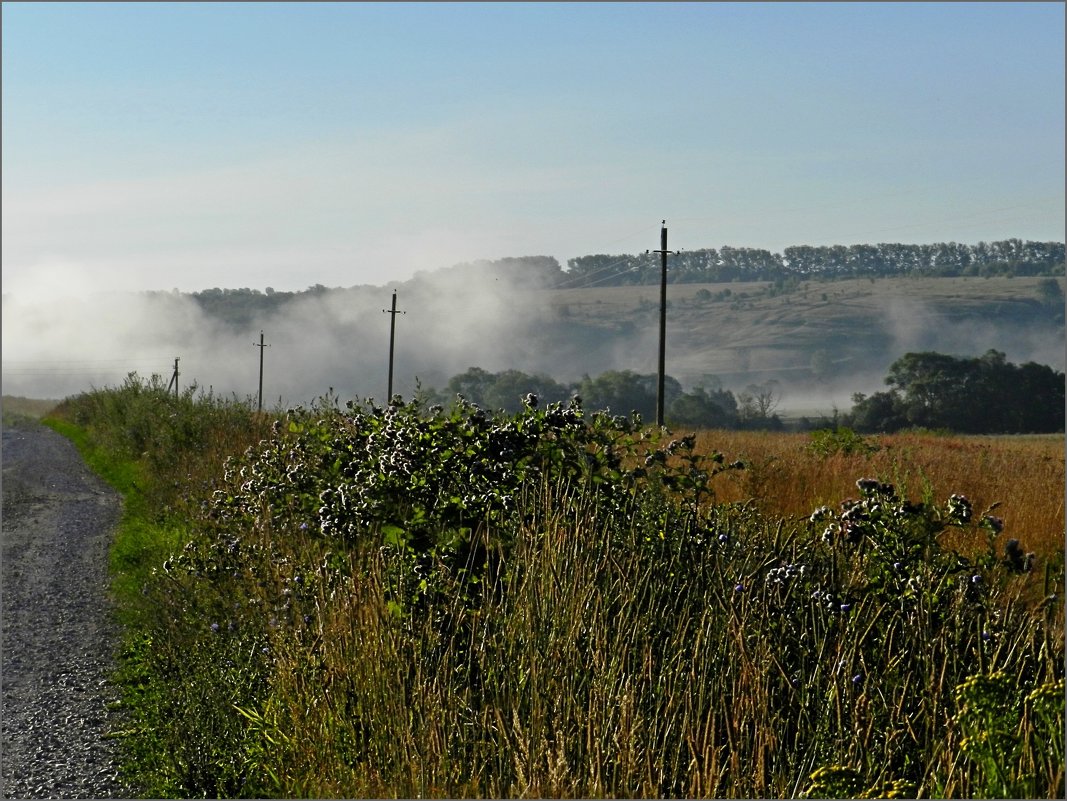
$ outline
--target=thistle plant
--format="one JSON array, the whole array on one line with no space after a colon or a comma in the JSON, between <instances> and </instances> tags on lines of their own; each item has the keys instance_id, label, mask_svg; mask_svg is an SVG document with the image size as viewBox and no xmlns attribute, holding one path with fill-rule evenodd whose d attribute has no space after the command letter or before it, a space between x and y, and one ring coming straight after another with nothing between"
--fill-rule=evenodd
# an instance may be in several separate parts
<instances>
[{"instance_id":1,"label":"thistle plant","mask_svg":"<svg viewBox=\"0 0 1067 801\"><path fill-rule=\"evenodd\" d=\"M398 595L428 592L436 582L435 570L465 570L479 548L479 530L493 528L497 546L508 547L511 514L528 487L546 482L593 501L603 516L634 515L636 495L661 498L655 514L665 526L668 499L684 498L692 514L708 499L710 478L722 470L743 469L741 461L727 465L722 453L697 454L693 435L660 446L662 432L642 431L640 418L584 413L580 397L541 408L535 395L527 395L521 411L509 417L494 417L460 397L449 411L395 398L388 407L350 402L342 412L326 397L310 410L290 410L285 424L276 424L270 437L228 463L223 484L214 494L212 523L227 544L231 539L225 532L246 526L309 527L325 539L360 547L389 547L404 555L415 580L398 581L396 603L402 606L412 600Z\"/></svg>"}]
</instances>

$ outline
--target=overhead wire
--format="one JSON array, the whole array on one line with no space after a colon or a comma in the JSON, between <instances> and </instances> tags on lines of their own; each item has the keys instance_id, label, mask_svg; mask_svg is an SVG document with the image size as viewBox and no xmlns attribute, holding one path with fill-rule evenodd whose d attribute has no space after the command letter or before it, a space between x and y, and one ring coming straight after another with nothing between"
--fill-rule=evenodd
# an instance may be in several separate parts
<instances>
[{"instance_id":1,"label":"overhead wire","mask_svg":"<svg viewBox=\"0 0 1067 801\"><path fill-rule=\"evenodd\" d=\"M575 276L573 280L577 282L573 285L568 281L564 281L556 285L554 289L582 289L591 287L633 271L637 268L630 267L596 280L592 280L597 276L615 268L622 264L631 260L635 256L627 255L610 264L587 273Z\"/></svg>"},{"instance_id":2,"label":"overhead wire","mask_svg":"<svg viewBox=\"0 0 1067 801\"><path fill-rule=\"evenodd\" d=\"M138 368L161 367L168 365L166 371L170 371L174 357L165 357L160 359L138 358L125 359L119 358L97 359L4 359L0 365L3 373L11 375L46 375L127 372L134 371Z\"/></svg>"}]
</instances>

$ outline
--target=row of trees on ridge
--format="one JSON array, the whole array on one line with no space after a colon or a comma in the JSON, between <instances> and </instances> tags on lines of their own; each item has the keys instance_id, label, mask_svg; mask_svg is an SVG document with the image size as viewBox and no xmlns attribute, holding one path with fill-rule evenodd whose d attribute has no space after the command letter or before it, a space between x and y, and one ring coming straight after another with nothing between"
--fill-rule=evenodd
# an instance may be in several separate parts
<instances>
[{"instance_id":1,"label":"row of trees on ridge","mask_svg":"<svg viewBox=\"0 0 1067 801\"><path fill-rule=\"evenodd\" d=\"M668 271L670 281L681 283L711 283L735 281L777 281L792 278L837 278L912 275L943 277L1008 275L1016 276L1064 275L1065 247L1063 243L1009 239L990 243L982 242L972 245L956 243L914 244L893 243L821 246L790 246L780 254L757 248L706 248L680 252L670 258ZM594 255L568 259L567 284L579 286L583 277L603 286L657 283L661 279L658 259L643 254L628 256Z\"/></svg>"},{"instance_id":2,"label":"row of trees on ridge","mask_svg":"<svg viewBox=\"0 0 1067 801\"><path fill-rule=\"evenodd\" d=\"M1065 243L1009 239L992 243L880 244L788 247L780 254L761 249L729 246L682 251L670 257L667 280L672 283L707 283L769 281L785 284L802 280L909 275L944 277L967 276L1064 276ZM505 279L515 287L560 288L656 284L660 279L659 259L648 254L600 255L569 258L566 270L551 256L513 257L462 264L416 275L415 282L432 275L462 281ZM319 283L302 292L214 288L192 293L192 297L206 311L233 324L247 324L257 314L272 313L298 296L322 294L331 290Z\"/></svg>"}]
</instances>

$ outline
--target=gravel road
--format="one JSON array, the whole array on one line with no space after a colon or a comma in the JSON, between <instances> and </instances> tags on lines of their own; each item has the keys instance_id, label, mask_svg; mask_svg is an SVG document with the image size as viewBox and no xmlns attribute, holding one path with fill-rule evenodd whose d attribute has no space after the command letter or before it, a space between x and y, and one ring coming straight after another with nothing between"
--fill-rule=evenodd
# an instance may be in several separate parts
<instances>
[{"instance_id":1,"label":"gravel road","mask_svg":"<svg viewBox=\"0 0 1067 801\"><path fill-rule=\"evenodd\" d=\"M105 732L121 723L110 707L119 695L107 678L113 665L118 630L111 618L107 589L107 551L122 505L115 492L90 472L69 440L36 423L25 422L2 431L2 583L0 587L0 613L2 632L2 688L0 772L5 798L126 798L134 796L118 777L116 741L104 738Z\"/></svg>"}]
</instances>

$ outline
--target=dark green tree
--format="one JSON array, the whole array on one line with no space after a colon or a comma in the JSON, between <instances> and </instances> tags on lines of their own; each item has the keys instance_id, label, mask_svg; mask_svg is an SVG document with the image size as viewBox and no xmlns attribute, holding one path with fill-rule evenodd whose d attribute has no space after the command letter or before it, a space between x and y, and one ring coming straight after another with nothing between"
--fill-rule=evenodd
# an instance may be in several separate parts
<instances>
[{"instance_id":1,"label":"dark green tree","mask_svg":"<svg viewBox=\"0 0 1067 801\"><path fill-rule=\"evenodd\" d=\"M1005 395L1004 430L1013 433L1034 433L1064 431L1065 387L1064 374L1056 372L1050 366L1029 362L1019 366L1009 365L1011 373L1004 387Z\"/></svg>"},{"instance_id":2,"label":"dark green tree","mask_svg":"<svg viewBox=\"0 0 1067 801\"><path fill-rule=\"evenodd\" d=\"M531 393L537 396L540 402L547 403L568 401L573 394L569 387L560 384L546 375L530 375L518 370L507 370L495 375L483 398L484 405L491 410L503 410L511 415L523 409L522 399Z\"/></svg>"},{"instance_id":3,"label":"dark green tree","mask_svg":"<svg viewBox=\"0 0 1067 801\"><path fill-rule=\"evenodd\" d=\"M908 423L903 403L897 394L890 392L878 392L868 396L858 392L852 396L854 406L850 414L843 416L846 426L864 433L890 433L907 427Z\"/></svg>"},{"instance_id":4,"label":"dark green tree","mask_svg":"<svg viewBox=\"0 0 1067 801\"><path fill-rule=\"evenodd\" d=\"M454 400L456 395L461 395L466 400L481 406L486 406L489 393L495 380L495 376L480 367L472 366L466 372L453 376L446 385L446 394L450 400Z\"/></svg>"},{"instance_id":5,"label":"dark green tree","mask_svg":"<svg viewBox=\"0 0 1067 801\"><path fill-rule=\"evenodd\" d=\"M963 433L1032 433L1062 431L1064 427L1064 375L1047 366L1030 363L1020 366L1008 363L1003 352L992 350L977 358L961 358L934 352L908 353L891 365L886 381L891 390L870 396L854 395L855 406L848 418L849 425L861 431L893 431L909 426L951 430Z\"/></svg>"},{"instance_id":6,"label":"dark green tree","mask_svg":"<svg viewBox=\"0 0 1067 801\"><path fill-rule=\"evenodd\" d=\"M586 408L590 410L609 410L615 414L627 415L635 411L645 419L655 419L657 392L657 376L653 374L638 374L630 370L602 372L595 380L585 375L577 387ZM676 398L682 394L681 383L669 376L665 376L665 403L668 410Z\"/></svg>"},{"instance_id":7,"label":"dark green tree","mask_svg":"<svg viewBox=\"0 0 1067 801\"><path fill-rule=\"evenodd\" d=\"M709 391L702 387L697 387L691 391L681 394L668 407L665 420L668 426L687 426L699 428L731 428L737 423L737 400L730 391L722 389Z\"/></svg>"}]
</instances>

